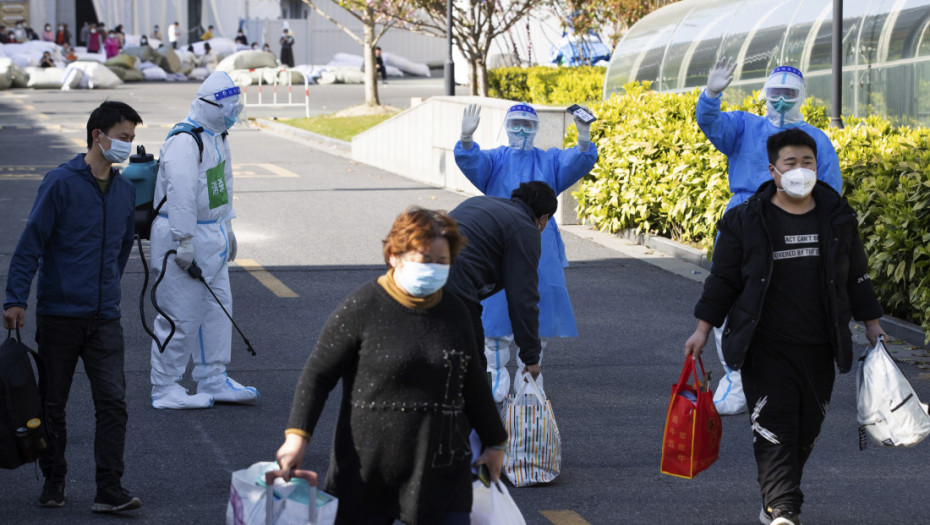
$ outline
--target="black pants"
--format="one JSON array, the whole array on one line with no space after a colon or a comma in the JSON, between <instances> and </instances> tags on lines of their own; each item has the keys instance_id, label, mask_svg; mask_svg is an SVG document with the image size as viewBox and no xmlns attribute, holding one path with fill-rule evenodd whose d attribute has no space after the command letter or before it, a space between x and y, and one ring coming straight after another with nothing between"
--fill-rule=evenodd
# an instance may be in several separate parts
<instances>
[{"instance_id":1,"label":"black pants","mask_svg":"<svg viewBox=\"0 0 930 525\"><path fill-rule=\"evenodd\" d=\"M819 434L831 396L835 377L833 352L829 344L811 346L756 340L752 344L741 372L753 433L753 444L763 505L772 509L780 507L800 513L804 493L800 489L803 469Z\"/></svg>"},{"instance_id":2,"label":"black pants","mask_svg":"<svg viewBox=\"0 0 930 525\"><path fill-rule=\"evenodd\" d=\"M124 350L123 335L119 319L101 320L46 316L37 316L36 341L47 370L47 383L46 416L49 434L49 446L40 458L40 466L47 479L64 480L67 470L65 455L67 438L66 421L66 407L78 358L82 360L90 384L95 410L96 424L94 448L97 489L102 489L119 487L124 468L123 459L126 428L128 419L125 401Z\"/></svg>"}]
</instances>

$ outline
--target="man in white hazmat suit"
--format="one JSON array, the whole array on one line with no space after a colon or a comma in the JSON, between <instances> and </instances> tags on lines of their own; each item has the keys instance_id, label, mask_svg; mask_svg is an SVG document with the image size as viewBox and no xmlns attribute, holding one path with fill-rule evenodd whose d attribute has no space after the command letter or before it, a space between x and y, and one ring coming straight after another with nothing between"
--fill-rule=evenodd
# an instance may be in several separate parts
<instances>
[{"instance_id":1,"label":"man in white hazmat suit","mask_svg":"<svg viewBox=\"0 0 930 525\"><path fill-rule=\"evenodd\" d=\"M194 128L194 134L188 132L171 134L161 149L159 169L154 198L156 203L166 199L152 226L151 237L152 268L157 272L161 271L165 253L170 250L178 251L174 257L169 256L157 294L160 306L176 324L176 331L162 353L153 341L151 352L152 407L163 409L208 408L215 402L248 403L257 401L260 395L255 388L243 386L226 375L226 368L231 356L231 321L204 285L189 275L187 270L193 263L201 268L203 277L228 312L233 313L227 263L235 259L237 244L230 222L235 216L232 205L233 187L230 153L225 132L235 123L242 108L239 90L226 72L215 72L204 81L191 105L186 124ZM191 395L178 383L192 357L194 361L192 376L197 383L197 392ZM159 340L164 341L170 330L169 322L159 314L155 321L154 330ZM199 148L195 135L199 135L203 148Z\"/></svg>"},{"instance_id":2,"label":"man in white hazmat suit","mask_svg":"<svg viewBox=\"0 0 930 525\"><path fill-rule=\"evenodd\" d=\"M766 117L742 111L721 112L721 95L733 79L733 73L737 65L732 59L720 58L711 70L706 87L699 96L696 111L698 125L708 139L728 160L728 182L732 195L725 212L751 197L763 183L771 180L766 142L769 137L788 128L799 128L813 138L817 146L817 176L840 194L842 190L842 181L837 154L829 137L821 130L805 122L800 110L805 98L803 73L793 67L782 65L773 69L763 89L766 100ZM729 368L724 361L722 350L722 339L726 328L725 324L714 329L719 358L726 372L714 392L715 407L720 414L729 415L743 412L747 409L740 373Z\"/></svg>"}]
</instances>

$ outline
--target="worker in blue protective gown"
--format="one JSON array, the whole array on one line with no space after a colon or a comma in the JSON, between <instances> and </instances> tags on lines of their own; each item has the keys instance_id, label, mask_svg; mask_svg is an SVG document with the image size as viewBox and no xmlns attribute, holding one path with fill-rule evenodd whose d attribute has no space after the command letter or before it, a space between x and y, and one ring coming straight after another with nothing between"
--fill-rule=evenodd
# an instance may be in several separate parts
<instances>
[{"instance_id":1,"label":"worker in blue protective gown","mask_svg":"<svg viewBox=\"0 0 930 525\"><path fill-rule=\"evenodd\" d=\"M760 116L742 111L721 112L721 96L732 80L736 64L732 59L724 58L717 61L709 75L706 88L699 96L696 111L698 125L710 142L728 158L728 181L732 195L726 210L742 203L755 193L761 184L771 179L766 143L769 137L788 128L799 128L813 138L817 146L817 179L825 182L840 194L842 190L842 181L837 154L829 137L821 130L805 122L800 112L805 97L803 74L791 66L781 66L774 68L763 89L766 100L766 116ZM722 356L722 336L725 325L714 328L718 355L726 373L715 391L714 400L720 414L736 414L747 410L739 373L727 367Z\"/></svg>"},{"instance_id":2,"label":"worker in blue protective gown","mask_svg":"<svg viewBox=\"0 0 930 525\"><path fill-rule=\"evenodd\" d=\"M483 151L472 138L480 119L480 109L474 103L466 108L463 116L461 140L455 145L454 156L460 170L485 195L507 198L522 182L543 181L558 194L568 189L592 169L598 158L596 146L590 142L590 125L575 118L578 133L578 145L565 150L554 148L544 150L533 146L539 123L535 110L527 104L517 104L508 109L504 124L510 145ZM541 236L541 254L538 267L539 285L539 333L542 349L546 347L546 337L577 337L577 329L564 275L564 268L568 266L564 245L554 218L550 219ZM498 293L482 302L482 320L485 332L485 349L495 401L501 402L509 394L511 381L506 369L512 353L517 359L516 381L526 366L520 360L514 342L507 301L504 294ZM541 387L543 383L541 374L536 381Z\"/></svg>"}]
</instances>

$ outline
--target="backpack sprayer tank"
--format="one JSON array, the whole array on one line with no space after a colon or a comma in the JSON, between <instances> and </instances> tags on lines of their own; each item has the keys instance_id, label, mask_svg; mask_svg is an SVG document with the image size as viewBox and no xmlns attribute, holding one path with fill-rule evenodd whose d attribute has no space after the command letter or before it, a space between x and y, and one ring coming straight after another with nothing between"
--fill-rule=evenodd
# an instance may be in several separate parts
<instances>
[{"instance_id":1,"label":"backpack sprayer tank","mask_svg":"<svg viewBox=\"0 0 930 525\"><path fill-rule=\"evenodd\" d=\"M130 157L129 165L122 171L122 175L131 181L135 188L135 232L141 239L149 239L154 210L154 196L155 186L158 169L158 163L152 154L146 152L144 146L138 145L136 154Z\"/></svg>"}]
</instances>

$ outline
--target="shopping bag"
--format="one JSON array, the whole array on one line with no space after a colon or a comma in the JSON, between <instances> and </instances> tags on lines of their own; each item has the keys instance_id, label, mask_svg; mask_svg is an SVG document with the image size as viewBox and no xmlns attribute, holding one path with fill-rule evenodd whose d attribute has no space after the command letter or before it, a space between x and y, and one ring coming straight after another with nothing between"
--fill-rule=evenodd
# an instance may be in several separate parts
<instances>
[{"instance_id":1,"label":"shopping bag","mask_svg":"<svg viewBox=\"0 0 930 525\"><path fill-rule=\"evenodd\" d=\"M235 471L232 475L229 501L227 506L226 525L331 525L335 522L338 500L332 496L316 489L317 476L314 472L296 469L290 482L283 482L282 474L276 462L258 462L245 469ZM309 505L312 500L316 505Z\"/></svg>"},{"instance_id":2,"label":"shopping bag","mask_svg":"<svg viewBox=\"0 0 930 525\"><path fill-rule=\"evenodd\" d=\"M713 403L713 393L710 389L709 379L704 371L703 362L698 358L704 380L698 378L693 357L686 357L679 381L672 388L666 418L661 463L661 472L670 475L690 479L713 464L718 457L722 430L720 417ZM691 376L695 377L693 385L688 383Z\"/></svg>"},{"instance_id":3,"label":"shopping bag","mask_svg":"<svg viewBox=\"0 0 930 525\"><path fill-rule=\"evenodd\" d=\"M506 399L501 414L509 438L503 464L503 472L514 486L521 487L551 482L559 475L561 466L561 441L551 405L530 374L524 373L515 393Z\"/></svg>"},{"instance_id":4,"label":"shopping bag","mask_svg":"<svg viewBox=\"0 0 930 525\"><path fill-rule=\"evenodd\" d=\"M473 503L470 518L471 525L527 525L519 509L503 483L498 482L486 487L479 479L473 482Z\"/></svg>"},{"instance_id":5,"label":"shopping bag","mask_svg":"<svg viewBox=\"0 0 930 525\"><path fill-rule=\"evenodd\" d=\"M722 349L722 335L726 324L726 320L723 326L713 329L714 337L720 362L724 369L724 375L720 380L715 391L713 400L717 411L720 415L736 415L747 411L747 401L743 390L740 372L732 369L726 364Z\"/></svg>"},{"instance_id":6,"label":"shopping bag","mask_svg":"<svg viewBox=\"0 0 930 525\"><path fill-rule=\"evenodd\" d=\"M859 442L860 450L867 448L867 436L880 446L891 447L907 447L914 446L930 435L930 417L926 404L920 403L916 394L911 386L889 355L883 343L884 338L880 337L875 347L864 351L858 362L857 369L857 420L859 424Z\"/></svg>"}]
</instances>

